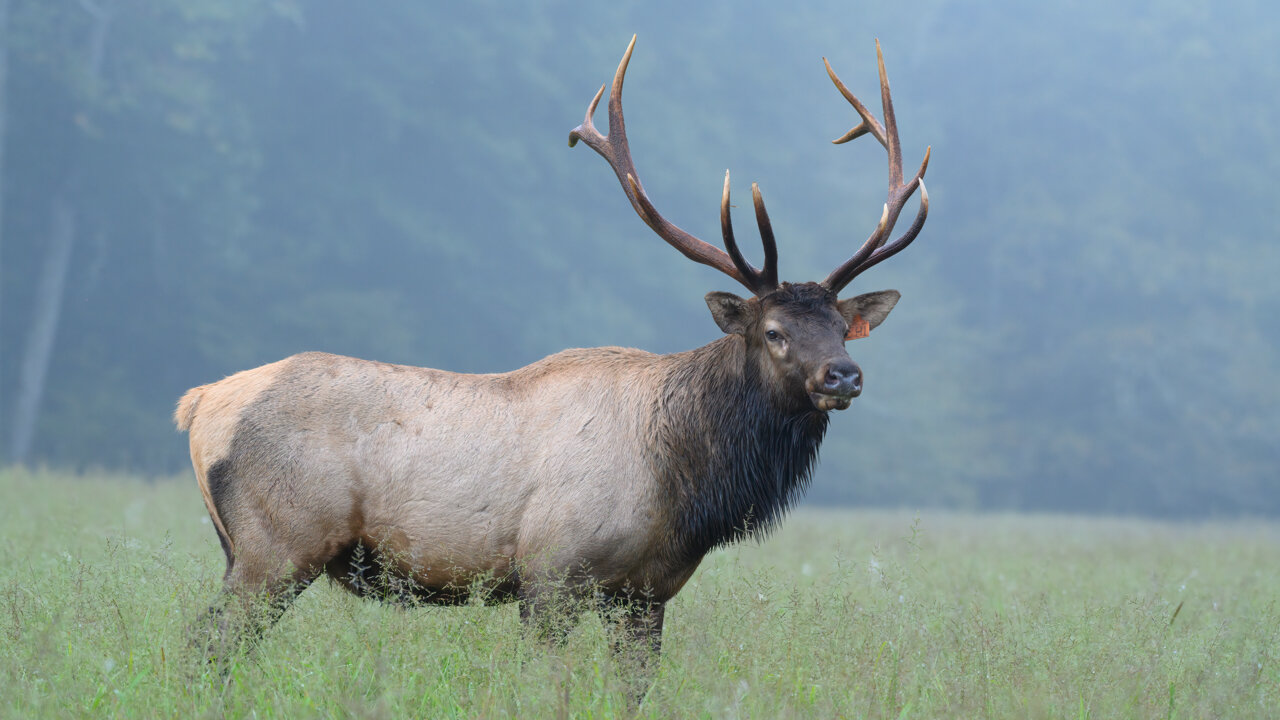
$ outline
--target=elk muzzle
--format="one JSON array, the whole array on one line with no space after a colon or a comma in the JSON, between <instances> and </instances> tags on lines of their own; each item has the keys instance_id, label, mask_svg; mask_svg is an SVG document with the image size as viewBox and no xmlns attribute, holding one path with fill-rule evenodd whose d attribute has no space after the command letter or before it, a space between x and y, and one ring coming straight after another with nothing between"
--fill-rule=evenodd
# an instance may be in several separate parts
<instances>
[{"instance_id":1,"label":"elk muzzle","mask_svg":"<svg viewBox=\"0 0 1280 720\"><path fill-rule=\"evenodd\" d=\"M858 365L850 359L846 357L830 361L807 383L810 400L817 409L823 411L848 409L852 398L859 396L862 390L862 374Z\"/></svg>"}]
</instances>

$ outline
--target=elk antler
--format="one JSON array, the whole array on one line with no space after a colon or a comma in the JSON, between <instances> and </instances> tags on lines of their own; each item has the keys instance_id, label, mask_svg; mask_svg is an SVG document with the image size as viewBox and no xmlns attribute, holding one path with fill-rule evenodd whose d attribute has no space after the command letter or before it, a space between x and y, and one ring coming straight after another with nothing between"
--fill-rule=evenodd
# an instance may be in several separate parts
<instances>
[{"instance_id":1,"label":"elk antler","mask_svg":"<svg viewBox=\"0 0 1280 720\"><path fill-rule=\"evenodd\" d=\"M568 146L573 147L580 139L603 157L614 170L633 208L645 223L662 238L690 259L717 269L741 283L759 297L777 287L776 246L769 221L759 189L753 183L753 198L765 252L765 267L759 271L744 259L735 242L729 216L729 176L727 171L721 206L722 233L728 254L690 234L666 220L651 203L641 184L629 150L621 102L621 96L624 78L635 43L634 35L614 75L608 106L609 133L607 137L600 134L591 120L605 89L604 84L589 105L584 122L570 133Z\"/></svg>"},{"instance_id":2,"label":"elk antler","mask_svg":"<svg viewBox=\"0 0 1280 720\"><path fill-rule=\"evenodd\" d=\"M877 227L858 251L824 280L821 284L837 294L858 274L899 252L913 241L924 225L928 212L928 193L923 181L929 160L931 147L927 149L919 170L910 182L903 184L902 154L882 51L878 39L876 43L884 118L884 126L843 84L824 57L827 71L837 88L862 118L861 123L832 143L842 144L869 132L886 148L888 155L888 198ZM907 201L918 186L921 194L918 214L907 232L890 244L885 243Z\"/></svg>"}]
</instances>

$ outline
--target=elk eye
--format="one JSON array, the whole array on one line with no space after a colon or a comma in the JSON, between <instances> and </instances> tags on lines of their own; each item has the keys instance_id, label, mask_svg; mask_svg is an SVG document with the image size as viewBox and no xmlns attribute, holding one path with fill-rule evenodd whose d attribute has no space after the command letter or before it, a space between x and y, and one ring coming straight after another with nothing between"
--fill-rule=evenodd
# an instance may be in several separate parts
<instances>
[{"instance_id":1,"label":"elk eye","mask_svg":"<svg viewBox=\"0 0 1280 720\"><path fill-rule=\"evenodd\" d=\"M781 339L781 335L777 331L773 330L768 330L765 334L766 338L771 341L777 341Z\"/></svg>"}]
</instances>

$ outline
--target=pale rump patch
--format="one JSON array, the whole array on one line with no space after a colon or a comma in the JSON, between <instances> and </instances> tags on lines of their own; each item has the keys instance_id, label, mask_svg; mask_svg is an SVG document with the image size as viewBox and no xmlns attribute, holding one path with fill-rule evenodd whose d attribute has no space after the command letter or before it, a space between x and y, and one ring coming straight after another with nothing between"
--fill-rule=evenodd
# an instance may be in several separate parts
<instances>
[{"instance_id":1,"label":"pale rump patch","mask_svg":"<svg viewBox=\"0 0 1280 720\"><path fill-rule=\"evenodd\" d=\"M230 552L234 553L234 541L228 534L215 504L208 481L208 471L213 464L226 456L242 408L246 407L262 392L271 385L275 378L289 363L290 359L280 361L234 374L218 382L193 388L180 399L175 412L175 422L179 430L189 432L190 452L194 471L204 502L217 531Z\"/></svg>"}]
</instances>

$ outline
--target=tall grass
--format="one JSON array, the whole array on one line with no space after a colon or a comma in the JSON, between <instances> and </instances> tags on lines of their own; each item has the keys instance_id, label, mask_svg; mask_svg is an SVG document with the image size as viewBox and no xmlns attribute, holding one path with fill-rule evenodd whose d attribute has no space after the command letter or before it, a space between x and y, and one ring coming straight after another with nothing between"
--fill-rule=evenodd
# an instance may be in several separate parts
<instances>
[{"instance_id":1,"label":"tall grass","mask_svg":"<svg viewBox=\"0 0 1280 720\"><path fill-rule=\"evenodd\" d=\"M1280 706L1280 527L1266 522L1179 524L1124 519L804 510L790 517L775 537L713 554L668 609L664 653L655 686L637 713L642 717L1137 718L1268 717ZM467 717L613 717L631 714L599 621L587 616L562 649L548 650L521 629L514 606L403 610L355 598L323 581L316 583L223 682L208 674L187 648L187 624L210 602L220 582L223 560L193 482L146 482L126 477L85 477L0 471L3 560L0 564L0 717Z\"/></svg>"}]
</instances>

